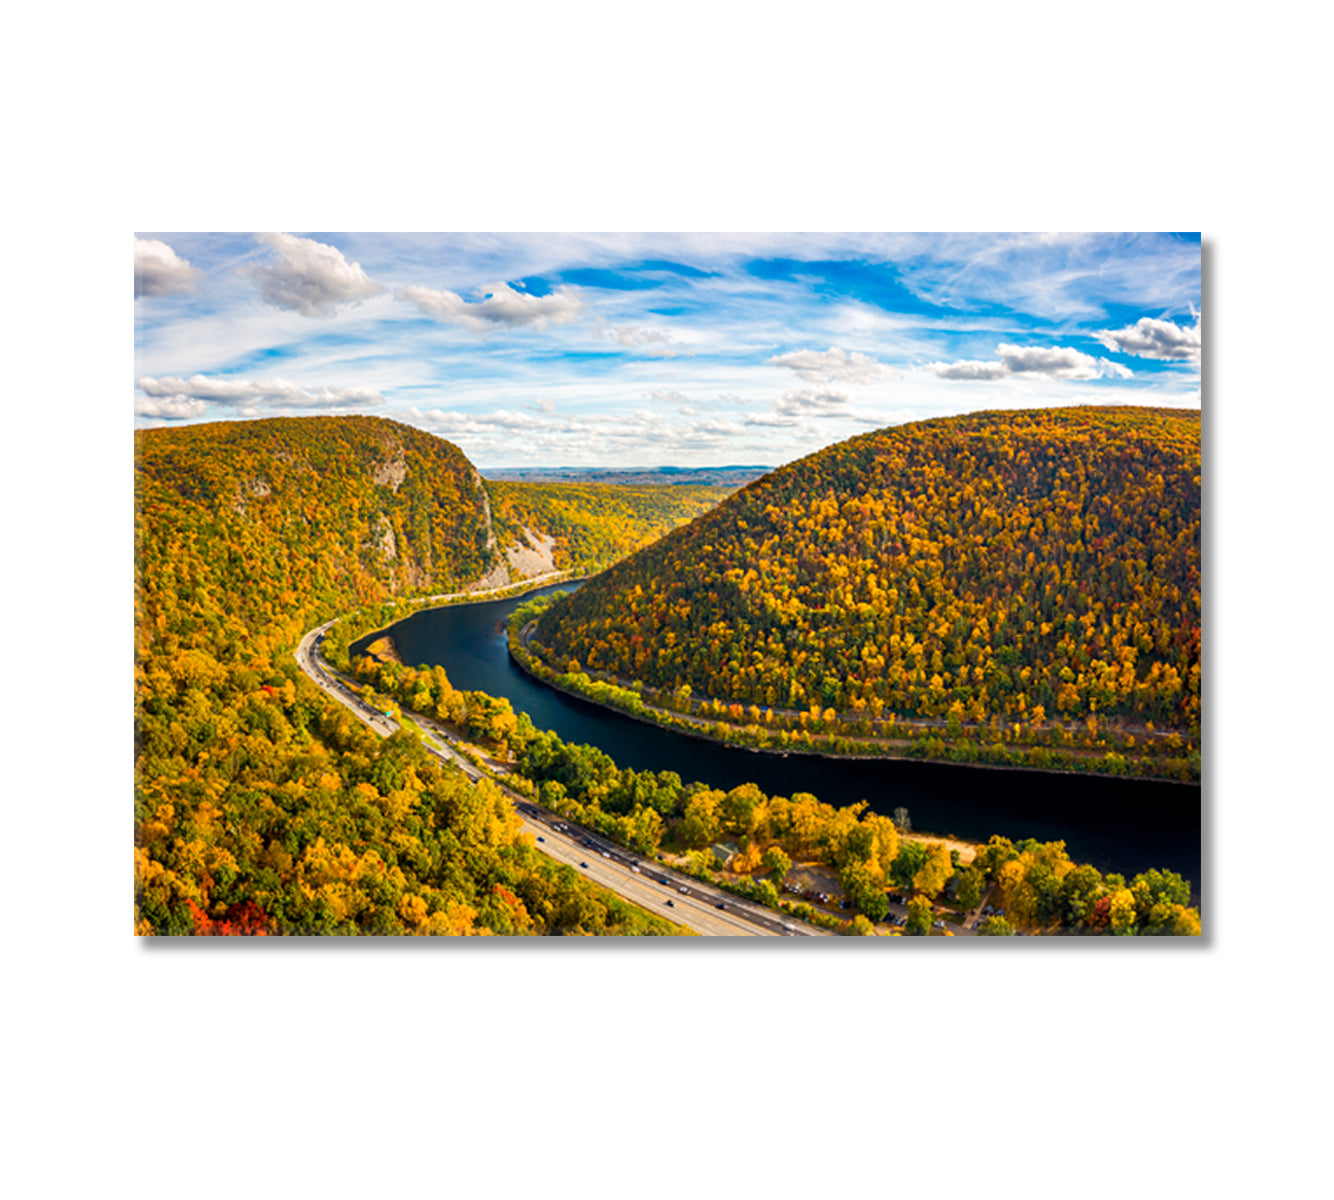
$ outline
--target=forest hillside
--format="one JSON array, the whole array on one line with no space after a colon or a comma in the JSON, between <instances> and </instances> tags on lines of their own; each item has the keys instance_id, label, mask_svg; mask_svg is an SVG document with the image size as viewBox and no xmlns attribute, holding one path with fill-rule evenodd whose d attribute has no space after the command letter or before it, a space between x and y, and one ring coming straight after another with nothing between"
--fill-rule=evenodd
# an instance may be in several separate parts
<instances>
[{"instance_id":1,"label":"forest hillside","mask_svg":"<svg viewBox=\"0 0 1334 1200\"><path fill-rule=\"evenodd\" d=\"M696 521L624 560L542 615L528 648L554 670L642 684L646 695L707 698L748 706L747 720L771 721L777 710L808 710L820 719L855 719L869 729L883 717L948 723L953 734L1074 722L1179 733L1197 746L1200 696L1200 420L1198 412L1123 407L977 413L888 428L845 441L763 476Z\"/></svg>"},{"instance_id":2,"label":"forest hillside","mask_svg":"<svg viewBox=\"0 0 1334 1200\"><path fill-rule=\"evenodd\" d=\"M454 769L443 769L405 732L383 742L301 675L290 652L304 631L323 620L399 593L457 590L483 582L500 561L485 489L459 449L411 427L369 417L310 417L147 430L136 433L135 546L135 929L140 934L668 932L669 928L543 857L522 837L511 803L486 780L474 787Z\"/></svg>"},{"instance_id":3,"label":"forest hillside","mask_svg":"<svg viewBox=\"0 0 1334 1200\"><path fill-rule=\"evenodd\" d=\"M735 489L727 486L498 481L487 481L496 535L506 547L511 563L591 573L602 569L674 528L711 509Z\"/></svg>"}]
</instances>

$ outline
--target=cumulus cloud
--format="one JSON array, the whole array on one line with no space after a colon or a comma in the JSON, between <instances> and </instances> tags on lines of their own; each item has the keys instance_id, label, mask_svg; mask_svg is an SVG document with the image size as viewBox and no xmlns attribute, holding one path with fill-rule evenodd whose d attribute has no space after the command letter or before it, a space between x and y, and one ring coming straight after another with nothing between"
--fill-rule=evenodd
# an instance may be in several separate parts
<instances>
[{"instance_id":1,"label":"cumulus cloud","mask_svg":"<svg viewBox=\"0 0 1334 1200\"><path fill-rule=\"evenodd\" d=\"M835 346L824 352L808 350L792 352L768 359L768 364L790 368L807 382L818 383L844 382L853 383L869 382L887 372L887 368L872 357L858 352L847 352Z\"/></svg>"},{"instance_id":2,"label":"cumulus cloud","mask_svg":"<svg viewBox=\"0 0 1334 1200\"><path fill-rule=\"evenodd\" d=\"M1144 317L1132 325L1116 330L1095 331L1094 336L1110 350L1155 360L1200 362L1201 336L1200 322L1197 315L1194 326L1181 326L1171 321Z\"/></svg>"},{"instance_id":3,"label":"cumulus cloud","mask_svg":"<svg viewBox=\"0 0 1334 1200\"><path fill-rule=\"evenodd\" d=\"M538 330L578 320L584 304L569 286L558 287L546 296L537 297L521 293L502 281L482 288L483 300L471 304L454 292L414 285L398 289L394 294L397 299L415 304L420 310L438 321L455 325L479 333L502 327L516 328L530 326Z\"/></svg>"},{"instance_id":4,"label":"cumulus cloud","mask_svg":"<svg viewBox=\"0 0 1334 1200\"><path fill-rule=\"evenodd\" d=\"M929 364L929 368L940 378L958 380L995 380L1012 376L1049 378L1063 380L1089 380L1101 378L1130 378L1134 374L1130 370L1105 358L1095 358L1071 347L1046 347L1024 346L1002 343L997 346L998 360Z\"/></svg>"},{"instance_id":5,"label":"cumulus cloud","mask_svg":"<svg viewBox=\"0 0 1334 1200\"><path fill-rule=\"evenodd\" d=\"M249 380L227 377L211 377L197 374L186 379L175 377L141 377L136 384L148 399L136 402L136 412L142 415L181 417L202 415L206 403L239 410L246 415L262 411L318 409L378 406L383 403L383 396L374 388L306 388L281 379ZM158 404L164 411L146 411L140 405Z\"/></svg>"},{"instance_id":6,"label":"cumulus cloud","mask_svg":"<svg viewBox=\"0 0 1334 1200\"><path fill-rule=\"evenodd\" d=\"M273 247L278 257L277 262L253 264L241 270L255 280L266 303L313 317L331 316L340 305L359 301L379 293L384 289L368 276L358 263L349 263L337 247L284 233L265 233L257 235L259 240Z\"/></svg>"},{"instance_id":7,"label":"cumulus cloud","mask_svg":"<svg viewBox=\"0 0 1334 1200\"><path fill-rule=\"evenodd\" d=\"M207 411L208 405L203 400L169 396L163 397L136 397L134 405L134 413L138 416L153 417L171 420L182 420L201 416Z\"/></svg>"},{"instance_id":8,"label":"cumulus cloud","mask_svg":"<svg viewBox=\"0 0 1334 1200\"><path fill-rule=\"evenodd\" d=\"M834 388L789 390L782 398L774 403L774 411L783 416L794 417L824 417L845 415L850 396Z\"/></svg>"},{"instance_id":9,"label":"cumulus cloud","mask_svg":"<svg viewBox=\"0 0 1334 1200\"><path fill-rule=\"evenodd\" d=\"M952 364L938 363L929 364L931 368L937 376L943 379L960 380L994 380L1002 378L1011 373L1003 362L996 361L960 361Z\"/></svg>"},{"instance_id":10,"label":"cumulus cloud","mask_svg":"<svg viewBox=\"0 0 1334 1200\"><path fill-rule=\"evenodd\" d=\"M134 296L163 295L188 290L201 273L186 260L179 257L171 246L158 240L138 238L134 237Z\"/></svg>"}]
</instances>

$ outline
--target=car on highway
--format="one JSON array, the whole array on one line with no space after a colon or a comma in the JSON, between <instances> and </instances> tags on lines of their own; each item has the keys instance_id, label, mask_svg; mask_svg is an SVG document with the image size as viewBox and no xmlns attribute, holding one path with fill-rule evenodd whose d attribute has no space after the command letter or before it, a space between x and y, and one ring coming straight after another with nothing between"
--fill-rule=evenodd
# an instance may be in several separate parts
<instances>
[{"instance_id":1,"label":"car on highway","mask_svg":"<svg viewBox=\"0 0 1334 1200\"><path fill-rule=\"evenodd\" d=\"M683 894L690 894L688 888L681 886L677 889Z\"/></svg>"},{"instance_id":2,"label":"car on highway","mask_svg":"<svg viewBox=\"0 0 1334 1200\"><path fill-rule=\"evenodd\" d=\"M666 906L674 907L674 901L669 897L665 902Z\"/></svg>"},{"instance_id":3,"label":"car on highway","mask_svg":"<svg viewBox=\"0 0 1334 1200\"><path fill-rule=\"evenodd\" d=\"M545 843L545 839L544 837L539 835L536 839L539 842Z\"/></svg>"},{"instance_id":4,"label":"car on highway","mask_svg":"<svg viewBox=\"0 0 1334 1200\"><path fill-rule=\"evenodd\" d=\"M581 861L579 865L582 869L583 868L587 869L588 865L585 861Z\"/></svg>"},{"instance_id":5,"label":"car on highway","mask_svg":"<svg viewBox=\"0 0 1334 1200\"><path fill-rule=\"evenodd\" d=\"M725 910L725 902L720 901L715 904L716 908L720 910Z\"/></svg>"}]
</instances>

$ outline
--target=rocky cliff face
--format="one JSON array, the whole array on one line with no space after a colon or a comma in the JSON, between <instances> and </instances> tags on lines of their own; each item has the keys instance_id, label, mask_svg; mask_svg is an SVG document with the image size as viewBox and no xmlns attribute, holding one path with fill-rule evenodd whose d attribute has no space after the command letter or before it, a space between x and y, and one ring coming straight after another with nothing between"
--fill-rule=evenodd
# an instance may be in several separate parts
<instances>
[{"instance_id":1,"label":"rocky cliff face","mask_svg":"<svg viewBox=\"0 0 1334 1200\"><path fill-rule=\"evenodd\" d=\"M141 538L196 542L211 566L224 562L242 577L266 563L294 581L316 576L367 597L430 589L455 590L508 571L507 559L496 543L487 496L474 467L456 446L411 427L372 417L314 417L209 424L136 433L138 531Z\"/></svg>"}]
</instances>

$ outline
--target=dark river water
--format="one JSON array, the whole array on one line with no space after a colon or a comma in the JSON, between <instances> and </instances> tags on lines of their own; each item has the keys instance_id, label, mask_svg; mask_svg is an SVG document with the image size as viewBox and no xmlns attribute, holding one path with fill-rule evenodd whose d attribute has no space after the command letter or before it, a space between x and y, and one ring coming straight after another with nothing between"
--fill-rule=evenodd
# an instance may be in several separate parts
<instances>
[{"instance_id":1,"label":"dark river water","mask_svg":"<svg viewBox=\"0 0 1334 1200\"><path fill-rule=\"evenodd\" d=\"M826 803L842 806L864 800L876 811L890 816L897 807L907 807L914 829L981 842L997 833L1013 839L1065 840L1071 858L1129 876L1154 866L1178 871L1199 891L1201 855L1201 791L1197 785L899 761L844 761L801 755L779 756L723 747L639 722L547 687L522 672L509 657L502 623L515 606L534 595L561 589L559 585L518 598L429 610L409 616L391 630L404 663L442 665L456 687L509 698L517 712L527 712L537 728L554 730L564 741L595 744L626 768L676 771L686 783L697 780L725 790L751 780L770 796L810 792Z\"/></svg>"}]
</instances>

